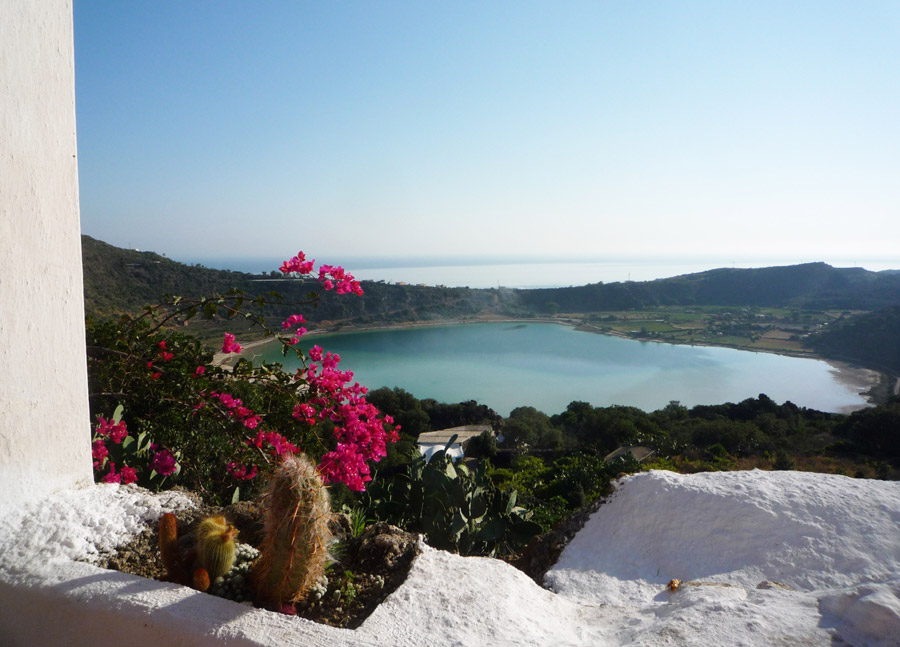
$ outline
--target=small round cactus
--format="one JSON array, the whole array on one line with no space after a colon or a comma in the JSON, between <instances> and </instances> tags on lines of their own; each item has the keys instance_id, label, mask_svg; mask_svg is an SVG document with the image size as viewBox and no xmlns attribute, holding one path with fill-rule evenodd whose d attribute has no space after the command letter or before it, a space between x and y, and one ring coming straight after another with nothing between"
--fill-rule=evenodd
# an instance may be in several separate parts
<instances>
[{"instance_id":1,"label":"small round cactus","mask_svg":"<svg viewBox=\"0 0 900 647\"><path fill-rule=\"evenodd\" d=\"M235 538L239 532L222 515L203 519L198 526L196 532L197 567L206 569L210 581L227 573L234 563L236 550Z\"/></svg>"}]
</instances>

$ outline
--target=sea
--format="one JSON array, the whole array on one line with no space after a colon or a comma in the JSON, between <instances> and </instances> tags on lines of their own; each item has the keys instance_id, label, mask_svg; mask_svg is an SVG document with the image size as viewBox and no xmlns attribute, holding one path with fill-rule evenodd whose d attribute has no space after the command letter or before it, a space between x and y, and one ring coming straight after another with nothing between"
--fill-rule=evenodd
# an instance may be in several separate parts
<instances>
[{"instance_id":1,"label":"sea","mask_svg":"<svg viewBox=\"0 0 900 647\"><path fill-rule=\"evenodd\" d=\"M877 259L753 258L702 257L573 259L555 258L511 258L434 257L378 258L352 257L323 259L319 262L342 265L358 279L417 285L482 288L543 288L577 286L600 282L646 281L721 268L747 268L776 266L821 261L836 267L863 267L873 272L900 268L900 257L891 259ZM218 257L197 259L175 259L190 263L199 263L207 267L255 273L266 273L277 270L283 259L274 258L250 258Z\"/></svg>"},{"instance_id":2,"label":"sea","mask_svg":"<svg viewBox=\"0 0 900 647\"><path fill-rule=\"evenodd\" d=\"M867 405L859 386L848 383L833 366L823 361L716 347L677 345L633 340L580 331L558 324L512 322L447 325L310 336L305 347L316 344L341 356L340 368L354 372L354 380L370 388L401 387L419 398L433 398L441 402L479 401L505 416L518 406L532 406L550 415L561 412L575 399L597 406L628 405L652 412L675 400L686 406L737 402L763 393L779 403L790 401L800 406L831 412L846 411ZM251 350L254 361L279 361L292 371L300 363L282 358L279 347L271 345Z\"/></svg>"}]
</instances>

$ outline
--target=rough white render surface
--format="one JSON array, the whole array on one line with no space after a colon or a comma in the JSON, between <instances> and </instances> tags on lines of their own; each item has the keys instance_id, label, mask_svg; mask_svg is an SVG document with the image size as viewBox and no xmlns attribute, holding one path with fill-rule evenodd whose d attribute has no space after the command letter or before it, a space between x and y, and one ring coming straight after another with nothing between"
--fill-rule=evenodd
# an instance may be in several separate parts
<instances>
[{"instance_id":1,"label":"rough white render surface","mask_svg":"<svg viewBox=\"0 0 900 647\"><path fill-rule=\"evenodd\" d=\"M597 511L569 545L547 578L553 590L543 589L514 568L498 560L459 556L428 548L415 562L408 578L357 630L336 629L220 599L185 588L100 569L84 561L127 540L142 524L190 503L171 493L154 496L133 486L99 485L67 492L12 509L0 518L0 645L86 645L127 643L131 647L160 644L265 646L286 645L388 645L392 647L511 646L683 646L852 645L856 647L898 647L900 640L900 483L796 472L736 472L690 475L656 471L622 478L614 497ZM667 591L666 584L673 576L685 582L677 592Z\"/></svg>"},{"instance_id":2,"label":"rough white render surface","mask_svg":"<svg viewBox=\"0 0 900 647\"><path fill-rule=\"evenodd\" d=\"M72 3L61 0L3 0L0 4L0 370L0 493L0 506L92 480L91 471L78 196L75 121Z\"/></svg>"}]
</instances>

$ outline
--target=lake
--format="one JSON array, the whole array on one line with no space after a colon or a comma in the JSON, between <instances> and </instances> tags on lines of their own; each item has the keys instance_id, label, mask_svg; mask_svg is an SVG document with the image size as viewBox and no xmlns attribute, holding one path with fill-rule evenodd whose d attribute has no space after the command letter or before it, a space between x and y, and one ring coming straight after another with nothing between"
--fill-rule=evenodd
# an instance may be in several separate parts
<instances>
[{"instance_id":1,"label":"lake","mask_svg":"<svg viewBox=\"0 0 900 647\"><path fill-rule=\"evenodd\" d=\"M306 338L306 348L316 344L341 356L340 368L354 371L355 379L373 390L383 386L403 388L419 398L432 398L444 402L475 400L506 416L515 406L532 406L548 414L561 413L572 400L583 400L595 406L630 405L652 412L676 399L686 406L735 402L764 393L779 403L789 400L798 405L825 411L837 411L866 404L858 389L839 380L837 370L823 361L722 348L645 342L580 331L562 325L533 323L478 323L323 335ZM285 369L294 370L274 344L255 350L255 360L285 361Z\"/></svg>"}]
</instances>

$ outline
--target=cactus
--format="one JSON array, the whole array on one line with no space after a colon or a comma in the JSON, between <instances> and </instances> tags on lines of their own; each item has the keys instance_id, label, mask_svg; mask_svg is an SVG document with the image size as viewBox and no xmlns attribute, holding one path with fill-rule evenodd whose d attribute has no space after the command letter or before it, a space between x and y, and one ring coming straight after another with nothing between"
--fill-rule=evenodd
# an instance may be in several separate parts
<instances>
[{"instance_id":1,"label":"cactus","mask_svg":"<svg viewBox=\"0 0 900 647\"><path fill-rule=\"evenodd\" d=\"M172 582L184 583L185 577L185 570L178 542L177 529L177 521L175 515L171 513L164 513L159 521L159 548L162 561L166 571L165 579Z\"/></svg>"},{"instance_id":2,"label":"cactus","mask_svg":"<svg viewBox=\"0 0 900 647\"><path fill-rule=\"evenodd\" d=\"M302 600L323 574L329 558L328 551L332 536L328 526L331 515L329 495L313 463L304 455L287 455L273 473L263 500L265 516L265 536L260 550L261 554L253 573L253 583L260 601L277 610L288 604Z\"/></svg>"},{"instance_id":3,"label":"cactus","mask_svg":"<svg viewBox=\"0 0 900 647\"><path fill-rule=\"evenodd\" d=\"M223 516L207 517L201 521L196 530L196 544L197 560L195 566L207 571L209 580L225 575L231 568L235 560L236 546L234 540L238 532Z\"/></svg>"},{"instance_id":4,"label":"cactus","mask_svg":"<svg viewBox=\"0 0 900 647\"><path fill-rule=\"evenodd\" d=\"M210 587L211 583L209 574L207 570L203 568L196 568L193 573L192 578L192 588L205 593Z\"/></svg>"}]
</instances>

